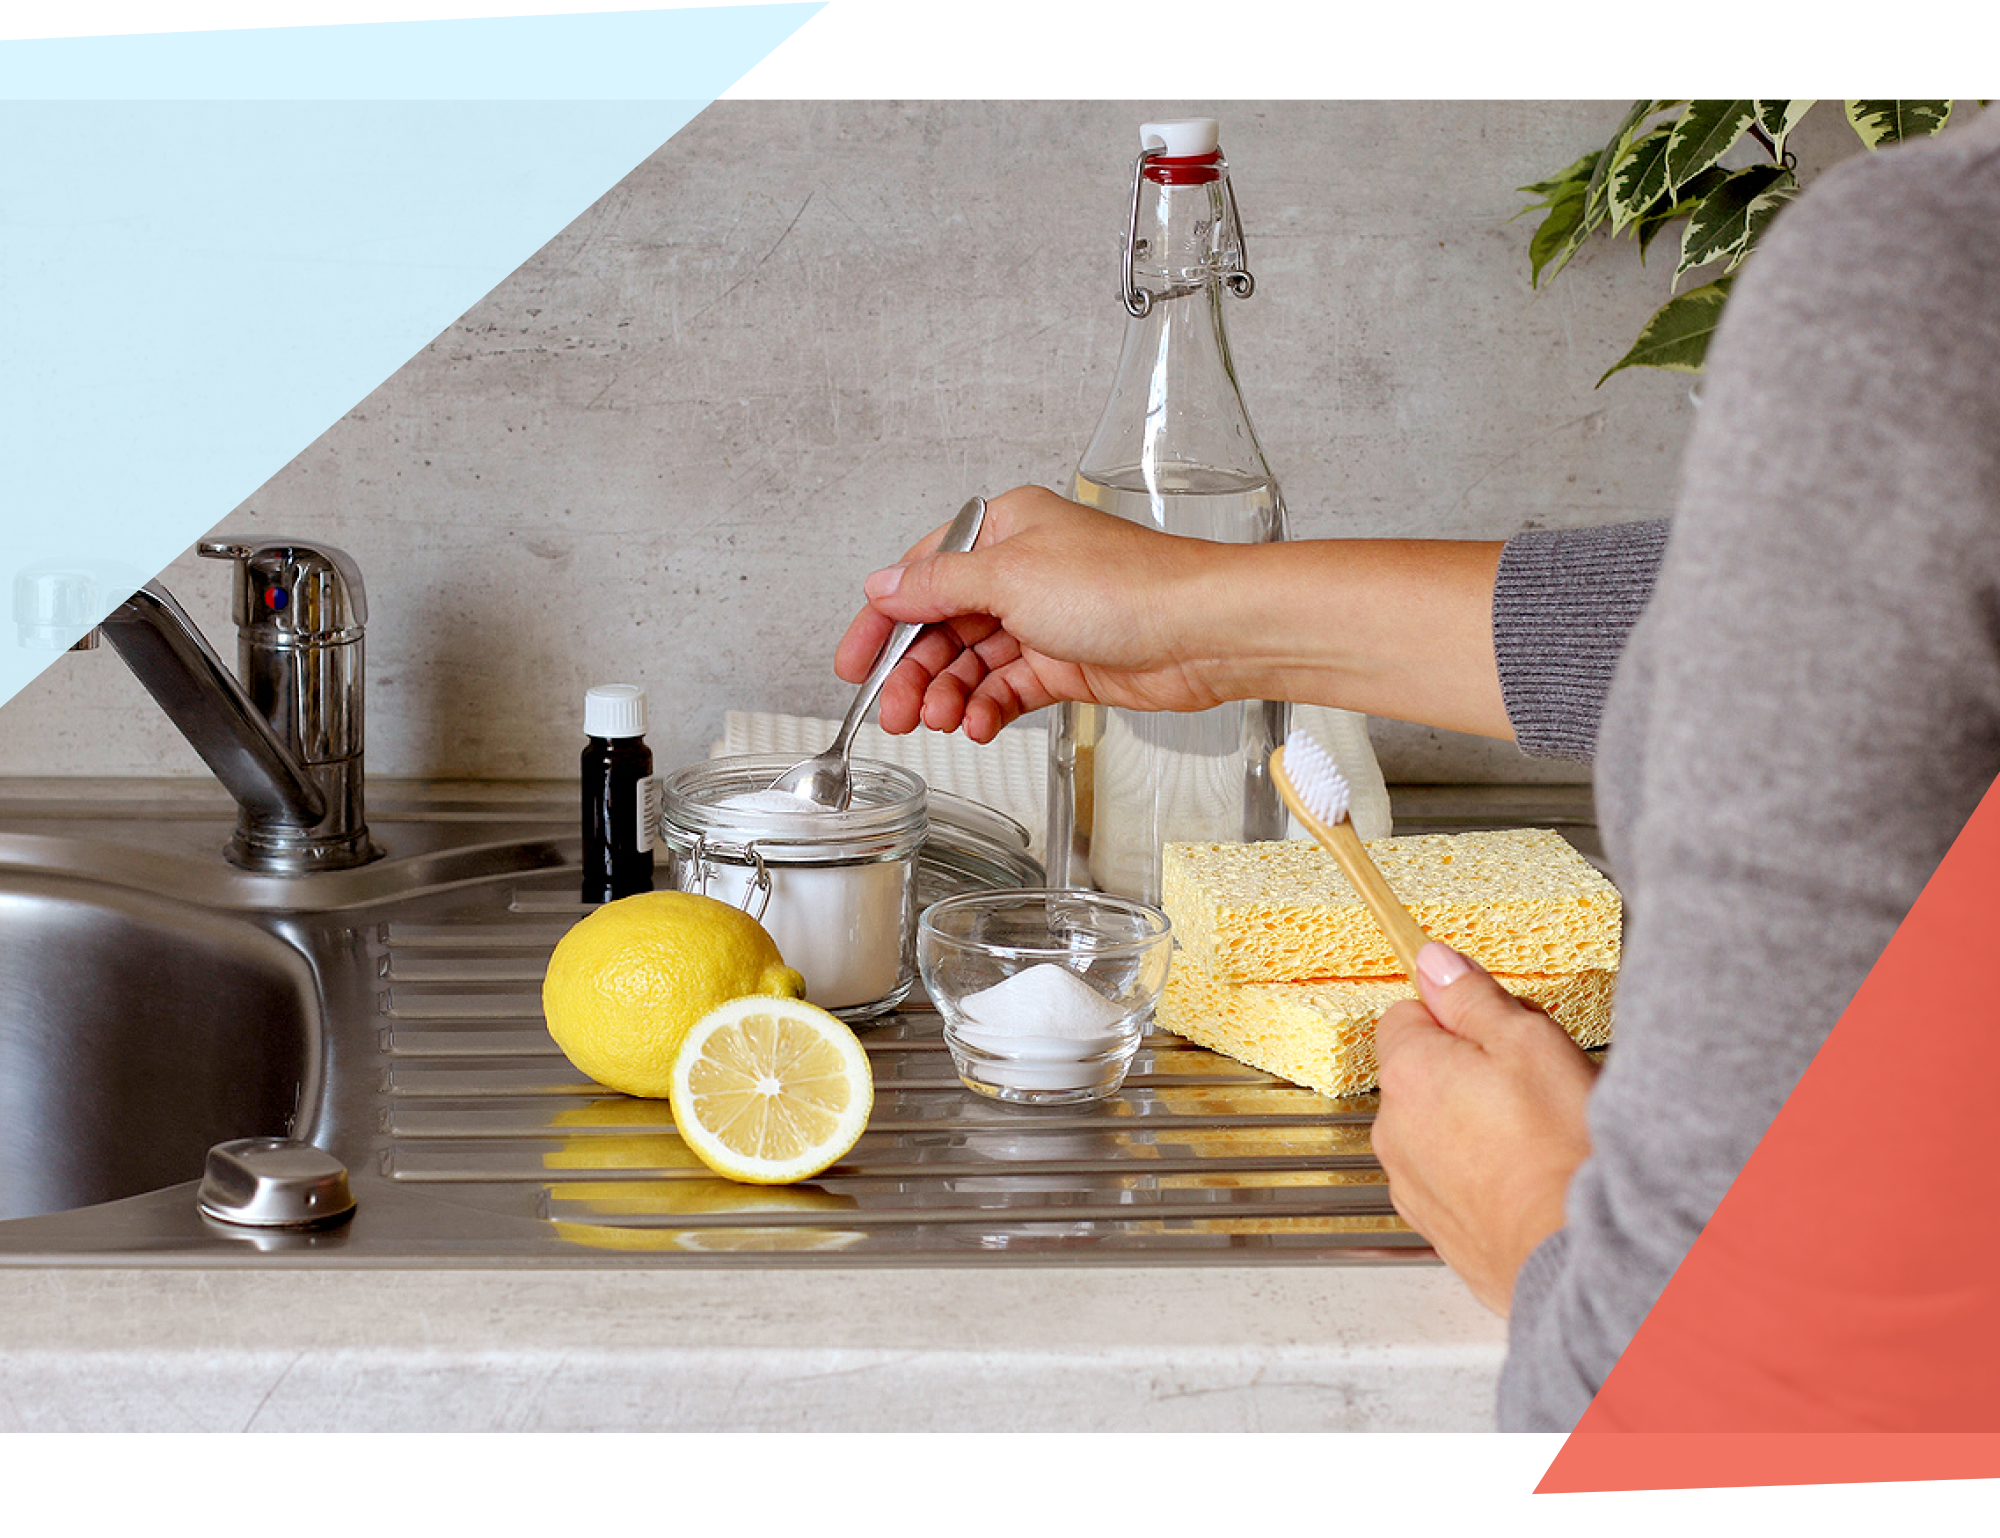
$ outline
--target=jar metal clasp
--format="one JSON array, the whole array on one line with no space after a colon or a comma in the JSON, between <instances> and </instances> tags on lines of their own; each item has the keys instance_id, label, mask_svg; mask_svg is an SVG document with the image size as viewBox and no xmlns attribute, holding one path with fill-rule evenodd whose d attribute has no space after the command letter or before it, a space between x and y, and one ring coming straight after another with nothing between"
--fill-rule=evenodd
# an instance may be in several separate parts
<instances>
[{"instance_id":1,"label":"jar metal clasp","mask_svg":"<svg viewBox=\"0 0 2000 1538\"><path fill-rule=\"evenodd\" d=\"M752 839L743 846L742 854L752 865L755 875L738 906L752 918L761 922L769 903L772 887L772 878L757 841ZM695 885L693 889L701 895L710 895L708 890L714 854L709 847L706 834L697 834L688 857Z\"/></svg>"}]
</instances>

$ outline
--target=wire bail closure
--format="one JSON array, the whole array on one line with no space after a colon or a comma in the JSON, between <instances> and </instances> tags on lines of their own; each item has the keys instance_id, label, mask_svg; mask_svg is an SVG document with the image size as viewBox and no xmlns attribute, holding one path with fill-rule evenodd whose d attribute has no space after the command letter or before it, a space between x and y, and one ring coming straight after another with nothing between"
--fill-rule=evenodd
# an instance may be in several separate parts
<instances>
[{"instance_id":1,"label":"wire bail closure","mask_svg":"<svg viewBox=\"0 0 2000 1538\"><path fill-rule=\"evenodd\" d=\"M1160 295L1137 285L1135 269L1139 242L1138 222L1144 172L1149 161L1164 157L1162 150L1142 149L1134 161L1127 228L1122 259L1122 303L1133 319L1145 318ZM1247 269L1246 245L1239 212L1227 170L1227 161L1218 148L1217 153L1223 167L1221 177L1223 204L1229 239L1224 255L1229 264L1219 277L1235 297L1247 299L1254 291L1255 279Z\"/></svg>"},{"instance_id":2,"label":"wire bail closure","mask_svg":"<svg viewBox=\"0 0 2000 1538\"><path fill-rule=\"evenodd\" d=\"M738 906L754 920L761 921L767 908L772 889L772 878L757 841L752 839L742 847L741 854L753 864L755 875ZM712 852L705 833L696 835L688 856L697 891L707 897L710 878ZM713 857L720 858L719 850L714 852Z\"/></svg>"}]
</instances>

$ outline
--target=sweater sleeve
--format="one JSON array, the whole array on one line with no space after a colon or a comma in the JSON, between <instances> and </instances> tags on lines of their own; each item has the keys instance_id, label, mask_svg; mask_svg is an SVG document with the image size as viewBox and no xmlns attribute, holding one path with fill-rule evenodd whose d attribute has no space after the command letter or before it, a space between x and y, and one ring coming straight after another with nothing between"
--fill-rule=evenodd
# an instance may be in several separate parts
<instances>
[{"instance_id":1,"label":"sweater sleeve","mask_svg":"<svg viewBox=\"0 0 2000 1538\"><path fill-rule=\"evenodd\" d=\"M1510 1306L1510 1350L1503 1367L1499 1391L1499 1422L1502 1429L1566 1429L1593 1397L1597 1385L1583 1362L1562 1346L1563 1337L1598 1334L1595 1319L1565 1318L1565 1311L1583 1300L1563 1297L1562 1282L1570 1265L1571 1231L1565 1228L1548 1237L1529 1255L1517 1276ZM1526 1330L1513 1325L1513 1320L1526 1321Z\"/></svg>"},{"instance_id":2,"label":"sweater sleeve","mask_svg":"<svg viewBox=\"0 0 2000 1538\"><path fill-rule=\"evenodd\" d=\"M1666 519L1575 530L1527 531L1512 538L1504 548L1495 583L1492 628L1503 699L1519 747L1529 756L1587 761L1593 759L1604 700L1631 629L1650 596L1667 539Z\"/></svg>"}]
</instances>

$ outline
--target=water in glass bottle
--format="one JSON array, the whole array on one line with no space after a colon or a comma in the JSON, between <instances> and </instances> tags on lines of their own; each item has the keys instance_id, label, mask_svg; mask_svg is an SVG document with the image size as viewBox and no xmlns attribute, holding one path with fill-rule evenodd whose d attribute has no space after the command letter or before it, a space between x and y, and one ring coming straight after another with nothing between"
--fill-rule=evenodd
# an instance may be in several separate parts
<instances>
[{"instance_id":1,"label":"water in glass bottle","mask_svg":"<svg viewBox=\"0 0 2000 1538\"><path fill-rule=\"evenodd\" d=\"M1243 405L1224 326L1225 293L1247 298L1254 285L1244 261L1242 229L1213 119L1142 124L1120 279L1128 321L1109 401L1069 488L1073 499L1172 533L1228 542L1272 542L1286 537L1283 503ZM1288 817L1269 779L1268 758L1286 736L1289 708L1284 702L1235 702L1194 713L1142 712L1088 705L1059 706L1050 736L1048 866L1052 885L1103 889L1157 903L1163 843L1284 838Z\"/></svg>"}]
</instances>

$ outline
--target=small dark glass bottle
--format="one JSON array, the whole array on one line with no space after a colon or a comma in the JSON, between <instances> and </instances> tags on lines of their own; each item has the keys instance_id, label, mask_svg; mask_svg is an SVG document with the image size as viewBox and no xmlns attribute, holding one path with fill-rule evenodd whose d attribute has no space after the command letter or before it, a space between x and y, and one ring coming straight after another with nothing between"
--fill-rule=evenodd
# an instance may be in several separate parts
<instances>
[{"instance_id":1,"label":"small dark glass bottle","mask_svg":"<svg viewBox=\"0 0 2000 1538\"><path fill-rule=\"evenodd\" d=\"M658 782L653 776L653 754L644 740L646 696L642 687L613 683L589 688L585 702L585 731L589 741L581 756L583 857L582 900L597 904L653 890L655 841L659 808Z\"/></svg>"}]
</instances>

